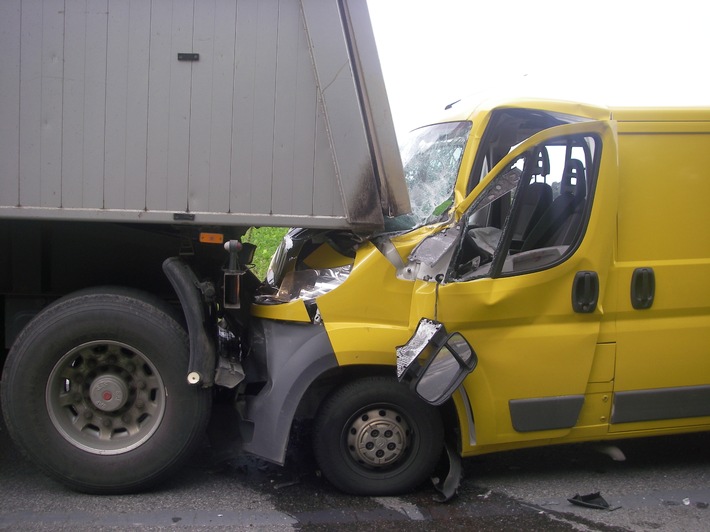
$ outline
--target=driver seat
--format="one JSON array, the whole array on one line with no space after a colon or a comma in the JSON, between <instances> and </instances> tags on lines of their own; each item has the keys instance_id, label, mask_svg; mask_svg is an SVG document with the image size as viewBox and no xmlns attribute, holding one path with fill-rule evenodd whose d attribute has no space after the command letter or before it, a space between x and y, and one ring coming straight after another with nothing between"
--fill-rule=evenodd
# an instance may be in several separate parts
<instances>
[{"instance_id":1,"label":"driver seat","mask_svg":"<svg viewBox=\"0 0 710 532\"><path fill-rule=\"evenodd\" d=\"M513 240L522 243L552 203L552 188L546 181L550 171L550 163L547 148L543 146L539 149L531 177L532 181L521 192L521 204L515 222L513 233ZM543 181L538 181L539 177Z\"/></svg>"}]
</instances>

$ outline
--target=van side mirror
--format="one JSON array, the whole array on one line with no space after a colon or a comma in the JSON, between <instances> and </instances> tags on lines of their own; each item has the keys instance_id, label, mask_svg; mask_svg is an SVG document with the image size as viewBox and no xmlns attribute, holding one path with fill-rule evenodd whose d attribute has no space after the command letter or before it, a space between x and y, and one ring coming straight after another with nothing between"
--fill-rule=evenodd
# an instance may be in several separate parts
<instances>
[{"instance_id":1,"label":"van side mirror","mask_svg":"<svg viewBox=\"0 0 710 532\"><path fill-rule=\"evenodd\" d=\"M411 378L411 389L422 399L432 405L439 405L448 400L467 375L475 369L478 361L476 353L468 342L460 333L456 332L447 335L443 324L422 318L414 334L406 344L397 348L397 365L398 377L401 382L406 377Z\"/></svg>"},{"instance_id":2,"label":"van side mirror","mask_svg":"<svg viewBox=\"0 0 710 532\"><path fill-rule=\"evenodd\" d=\"M414 380L413 385L415 392L423 399L433 405L439 405L448 400L464 379L477 366L477 357L471 346L461 334L455 332L450 335L442 346L437 349L427 363L420 375Z\"/></svg>"}]
</instances>

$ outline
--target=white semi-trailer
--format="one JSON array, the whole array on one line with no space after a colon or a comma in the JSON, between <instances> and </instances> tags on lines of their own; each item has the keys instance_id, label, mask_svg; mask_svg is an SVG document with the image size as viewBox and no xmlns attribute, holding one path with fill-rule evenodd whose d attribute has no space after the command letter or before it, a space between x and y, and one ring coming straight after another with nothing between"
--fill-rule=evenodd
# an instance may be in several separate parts
<instances>
[{"instance_id":1,"label":"white semi-trailer","mask_svg":"<svg viewBox=\"0 0 710 532\"><path fill-rule=\"evenodd\" d=\"M242 380L240 339L248 327L250 297L259 282L248 269L253 249L236 241L251 226L290 226L368 232L383 228L385 218L408 211L409 199L365 0L8 0L0 3L0 308L4 348L10 349L3 377L3 406L9 431L28 456L46 472L76 488L96 492L119 492L147 487L173 471L194 448L207 423L214 385L232 388Z\"/></svg>"}]
</instances>

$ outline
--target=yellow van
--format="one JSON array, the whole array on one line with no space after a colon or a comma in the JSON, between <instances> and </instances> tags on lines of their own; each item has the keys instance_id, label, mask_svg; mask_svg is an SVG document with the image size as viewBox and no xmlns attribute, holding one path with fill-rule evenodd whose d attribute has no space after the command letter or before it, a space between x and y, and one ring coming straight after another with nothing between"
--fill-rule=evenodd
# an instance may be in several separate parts
<instances>
[{"instance_id":1,"label":"yellow van","mask_svg":"<svg viewBox=\"0 0 710 532\"><path fill-rule=\"evenodd\" d=\"M413 212L390 220L386 233L365 240L345 231L291 230L272 262L268 286L252 305L251 357L246 361L247 391L242 407L246 450L276 462L283 462L292 419L313 416L315 454L324 473L337 487L352 493L397 493L416 486L430 474L445 447L452 459L531 446L708 430L710 426L710 208L710 109L611 109L559 101L512 101L461 109L458 103L446 121L414 130L402 153Z\"/></svg>"}]
</instances>

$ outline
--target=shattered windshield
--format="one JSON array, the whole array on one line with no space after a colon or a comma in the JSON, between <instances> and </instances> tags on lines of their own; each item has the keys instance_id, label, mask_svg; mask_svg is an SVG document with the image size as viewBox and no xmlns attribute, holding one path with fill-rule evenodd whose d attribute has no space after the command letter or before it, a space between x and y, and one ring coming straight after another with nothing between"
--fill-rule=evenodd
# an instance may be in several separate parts
<instances>
[{"instance_id":1,"label":"shattered windshield","mask_svg":"<svg viewBox=\"0 0 710 532\"><path fill-rule=\"evenodd\" d=\"M462 157L471 127L471 122L453 122L431 125L412 131L401 151L402 160L404 167L405 179L409 193L412 210L411 214L396 218L400 229L412 228L422 225L447 212L453 202L453 192Z\"/></svg>"}]
</instances>

